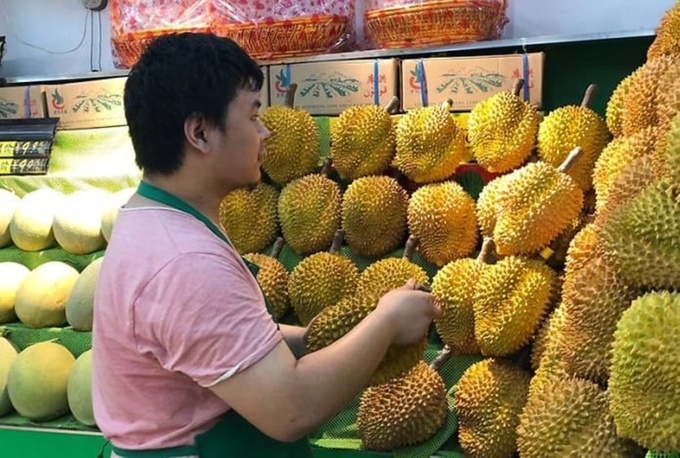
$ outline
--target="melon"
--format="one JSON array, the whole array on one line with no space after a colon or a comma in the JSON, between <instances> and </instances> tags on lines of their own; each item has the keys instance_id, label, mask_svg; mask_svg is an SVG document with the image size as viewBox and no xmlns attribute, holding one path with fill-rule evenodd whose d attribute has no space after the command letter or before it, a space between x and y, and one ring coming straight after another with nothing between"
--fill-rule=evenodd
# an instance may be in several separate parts
<instances>
[{"instance_id":1,"label":"melon","mask_svg":"<svg viewBox=\"0 0 680 458\"><path fill-rule=\"evenodd\" d=\"M15 210L9 226L12 240L17 247L25 251L40 251L56 245L53 229L54 216L64 199L64 194L49 188L41 188L24 195Z\"/></svg>"},{"instance_id":2,"label":"melon","mask_svg":"<svg viewBox=\"0 0 680 458\"><path fill-rule=\"evenodd\" d=\"M76 254L87 254L102 249L106 243L101 231L101 223L107 200L112 193L104 190L93 189L77 191L66 196L63 205L55 212L53 228L56 241L66 251Z\"/></svg>"},{"instance_id":3,"label":"melon","mask_svg":"<svg viewBox=\"0 0 680 458\"><path fill-rule=\"evenodd\" d=\"M79 356L74 364L69 377L67 387L67 395L69 407L72 413L78 421L88 426L95 426L95 421L92 404L92 350L88 350Z\"/></svg>"},{"instance_id":4,"label":"melon","mask_svg":"<svg viewBox=\"0 0 680 458\"><path fill-rule=\"evenodd\" d=\"M14 408L21 416L34 421L47 421L62 416L68 412L67 386L70 373L75 362L74 356L63 346L53 342L42 342L30 346L20 352L9 370L7 381L7 388L10 400Z\"/></svg>"},{"instance_id":5,"label":"melon","mask_svg":"<svg viewBox=\"0 0 680 458\"><path fill-rule=\"evenodd\" d=\"M0 248L10 245L12 242L9 226L15 210L19 204L21 200L18 196L11 192L4 189L0 189Z\"/></svg>"},{"instance_id":6,"label":"melon","mask_svg":"<svg viewBox=\"0 0 680 458\"><path fill-rule=\"evenodd\" d=\"M15 321L17 317L14 310L17 290L25 278L30 273L30 269L23 265L15 262L0 262L0 324Z\"/></svg>"},{"instance_id":7,"label":"melon","mask_svg":"<svg viewBox=\"0 0 680 458\"><path fill-rule=\"evenodd\" d=\"M102 263L104 258L100 257L88 265L81 273L71 291L65 307L66 319L68 323L76 330L81 331L91 331L93 323L93 314L94 298L97 281Z\"/></svg>"},{"instance_id":8,"label":"melon","mask_svg":"<svg viewBox=\"0 0 680 458\"><path fill-rule=\"evenodd\" d=\"M107 242L110 241L112 231L119 209L128 202L129 199L133 196L137 189L136 187L131 187L119 191L113 194L108 200L101 222L102 233Z\"/></svg>"},{"instance_id":9,"label":"melon","mask_svg":"<svg viewBox=\"0 0 680 458\"><path fill-rule=\"evenodd\" d=\"M23 280L16 293L15 312L20 321L30 328L39 328L57 326L62 326L66 324L65 306L69 296L79 276L78 270L61 261L50 261L35 268Z\"/></svg>"},{"instance_id":10,"label":"melon","mask_svg":"<svg viewBox=\"0 0 680 458\"><path fill-rule=\"evenodd\" d=\"M7 380L9 371L12 364L17 358L18 353L14 346L7 339L0 337L0 416L8 415L13 409L9 397L7 389Z\"/></svg>"}]
</instances>

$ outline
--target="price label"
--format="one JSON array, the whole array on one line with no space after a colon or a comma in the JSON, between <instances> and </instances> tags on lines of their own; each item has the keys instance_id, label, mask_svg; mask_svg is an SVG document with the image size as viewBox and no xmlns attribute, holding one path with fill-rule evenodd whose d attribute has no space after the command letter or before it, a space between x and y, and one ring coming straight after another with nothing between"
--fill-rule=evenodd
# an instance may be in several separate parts
<instances>
[{"instance_id":1,"label":"price label","mask_svg":"<svg viewBox=\"0 0 680 458\"><path fill-rule=\"evenodd\" d=\"M0 175L10 175L14 174L18 175L27 174L46 174L49 159L47 156L43 158L4 158L0 159Z\"/></svg>"},{"instance_id":2,"label":"price label","mask_svg":"<svg viewBox=\"0 0 680 458\"><path fill-rule=\"evenodd\" d=\"M44 156L50 154L50 141L44 140L39 141L4 141L0 142L0 157L9 158L19 156Z\"/></svg>"}]
</instances>

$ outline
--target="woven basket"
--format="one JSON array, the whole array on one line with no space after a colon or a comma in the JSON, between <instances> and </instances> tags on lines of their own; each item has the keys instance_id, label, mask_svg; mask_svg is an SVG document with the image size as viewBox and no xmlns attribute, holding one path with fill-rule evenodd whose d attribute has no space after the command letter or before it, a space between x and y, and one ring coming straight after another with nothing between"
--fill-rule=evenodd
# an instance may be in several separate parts
<instances>
[{"instance_id":1,"label":"woven basket","mask_svg":"<svg viewBox=\"0 0 680 458\"><path fill-rule=\"evenodd\" d=\"M340 40L349 32L349 18L345 16L330 15L298 18L290 20L274 21L259 24L249 23L230 23L214 22L211 27L211 31L216 35L233 39L255 59L268 59L307 55L327 52L337 45Z\"/></svg>"},{"instance_id":2,"label":"woven basket","mask_svg":"<svg viewBox=\"0 0 680 458\"><path fill-rule=\"evenodd\" d=\"M113 36L112 39L113 48L118 58L120 65L129 68L137 62L147 44L157 37L174 33L191 32L201 32L206 33L210 30L206 27L186 27L188 28L177 27L159 28L135 31Z\"/></svg>"},{"instance_id":3,"label":"woven basket","mask_svg":"<svg viewBox=\"0 0 680 458\"><path fill-rule=\"evenodd\" d=\"M413 5L367 11L365 15L368 34L380 48L397 48L441 45L498 38L508 20L505 15L506 1L488 0L443 0Z\"/></svg>"}]
</instances>

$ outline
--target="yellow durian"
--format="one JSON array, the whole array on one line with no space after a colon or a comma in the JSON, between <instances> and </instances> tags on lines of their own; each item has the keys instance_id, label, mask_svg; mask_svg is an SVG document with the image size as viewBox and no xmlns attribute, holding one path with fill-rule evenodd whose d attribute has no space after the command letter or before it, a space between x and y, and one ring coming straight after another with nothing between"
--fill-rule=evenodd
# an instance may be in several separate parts
<instances>
[{"instance_id":1,"label":"yellow durian","mask_svg":"<svg viewBox=\"0 0 680 458\"><path fill-rule=\"evenodd\" d=\"M331 158L340 178L347 180L355 180L360 177L381 174L390 166L395 154L396 144L394 123L387 109L373 105L356 105L345 109L338 117L330 132L331 146Z\"/></svg>"},{"instance_id":2,"label":"yellow durian","mask_svg":"<svg viewBox=\"0 0 680 458\"><path fill-rule=\"evenodd\" d=\"M313 318L325 308L333 305L345 298L354 295L359 275L358 269L351 260L341 255L339 251L343 238L343 234L340 229L336 234L332 245L329 251L316 253L304 258L291 272L288 284L288 290L291 304L296 315L303 325L307 325Z\"/></svg>"},{"instance_id":3,"label":"yellow durian","mask_svg":"<svg viewBox=\"0 0 680 458\"><path fill-rule=\"evenodd\" d=\"M592 172L595 164L601 152L611 139L611 135L604 120L595 112L589 108L596 86L591 84L587 90L581 106L565 106L552 111L540 124L538 135L538 152L540 159L556 167L562 163L573 149L579 147L583 150L581 155L577 158L567 173L576 181L583 191L587 191L592 185Z\"/></svg>"},{"instance_id":4,"label":"yellow durian","mask_svg":"<svg viewBox=\"0 0 680 458\"><path fill-rule=\"evenodd\" d=\"M421 187L412 194L408 206L408 223L410 234L419 239L418 249L428 261L439 266L471 254L477 245L478 235L475 202L458 183L450 181L440 183L430 184Z\"/></svg>"},{"instance_id":5,"label":"yellow durian","mask_svg":"<svg viewBox=\"0 0 680 458\"><path fill-rule=\"evenodd\" d=\"M340 228L342 199L339 185L323 174L311 174L290 182L281 192L277 206L279 219L284 238L289 245L296 253L303 255L325 250L331 245L335 232ZM259 227L255 224L253 228Z\"/></svg>"},{"instance_id":6,"label":"yellow durian","mask_svg":"<svg viewBox=\"0 0 680 458\"><path fill-rule=\"evenodd\" d=\"M617 86L609 99L606 109L606 123L609 130L615 138L622 137L623 135L623 112L625 99L632 85L633 78L632 74L623 79Z\"/></svg>"},{"instance_id":7,"label":"yellow durian","mask_svg":"<svg viewBox=\"0 0 680 458\"><path fill-rule=\"evenodd\" d=\"M517 427L519 423L519 416L526 401L531 377L529 373L499 359L486 359L469 367L464 373L457 384L454 399L459 422L458 439L466 457L477 458L497 457L501 458L514 456L517 446Z\"/></svg>"},{"instance_id":8,"label":"yellow durian","mask_svg":"<svg viewBox=\"0 0 680 458\"><path fill-rule=\"evenodd\" d=\"M260 182L253 190L238 189L231 192L224 197L220 204L220 220L230 240L238 252L242 254L262 251L274 240L279 229L276 207L279 193L273 186Z\"/></svg>"},{"instance_id":9,"label":"yellow durian","mask_svg":"<svg viewBox=\"0 0 680 458\"><path fill-rule=\"evenodd\" d=\"M345 238L349 247L353 252L365 257L377 257L385 255L395 249L403 240L406 232L408 195L395 179L387 176L370 176L356 179L347 188L343 196L342 209L342 226L345 232Z\"/></svg>"},{"instance_id":10,"label":"yellow durian","mask_svg":"<svg viewBox=\"0 0 680 458\"><path fill-rule=\"evenodd\" d=\"M647 59L651 60L659 56L670 55L680 56L680 4L676 2L664 15L661 19L660 23L656 31L656 37L648 49L647 54Z\"/></svg>"},{"instance_id":11,"label":"yellow durian","mask_svg":"<svg viewBox=\"0 0 680 458\"><path fill-rule=\"evenodd\" d=\"M513 91L502 91L477 104L471 112L467 122L468 139L473 150L476 161L488 171L498 173L506 172L521 166L531 153L535 144L539 125L541 118L536 108L532 105L519 97L524 80L520 78L515 84Z\"/></svg>"},{"instance_id":12,"label":"yellow durian","mask_svg":"<svg viewBox=\"0 0 680 458\"><path fill-rule=\"evenodd\" d=\"M277 259L284 244L284 240L279 237L274 244L270 255L258 253L248 253L242 256L259 267L256 278L262 290L272 309L272 313L276 319L280 319L285 315L289 308L288 283L289 275L283 264Z\"/></svg>"},{"instance_id":13,"label":"yellow durian","mask_svg":"<svg viewBox=\"0 0 680 458\"><path fill-rule=\"evenodd\" d=\"M302 177L313 172L318 165L320 153L320 136L318 127L314 120L308 112L293 107L294 95L297 85L292 83L287 91L285 105L276 105L268 107L261 113L260 118L265 127L269 130L269 137L265 139L264 144L266 151L262 163L262 167L266 174L278 185L283 186L295 179Z\"/></svg>"},{"instance_id":14,"label":"yellow durian","mask_svg":"<svg viewBox=\"0 0 680 458\"><path fill-rule=\"evenodd\" d=\"M399 119L396 129L396 153L393 163L406 177L417 183L427 183L446 179L452 175L465 156L465 136L464 131L449 113L450 105L445 104L419 108L410 111Z\"/></svg>"},{"instance_id":15,"label":"yellow durian","mask_svg":"<svg viewBox=\"0 0 680 458\"><path fill-rule=\"evenodd\" d=\"M403 376L383 384L367 388L361 396L356 421L357 433L365 450L388 451L423 442L435 435L444 423L448 412L445 383L441 376L424 362L420 362Z\"/></svg>"}]
</instances>

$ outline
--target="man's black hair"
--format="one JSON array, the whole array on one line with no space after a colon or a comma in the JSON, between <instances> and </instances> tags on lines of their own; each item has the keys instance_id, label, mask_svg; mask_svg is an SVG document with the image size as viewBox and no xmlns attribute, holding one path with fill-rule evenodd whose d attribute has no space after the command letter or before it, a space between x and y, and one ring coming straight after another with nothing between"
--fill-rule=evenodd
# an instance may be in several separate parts
<instances>
[{"instance_id":1,"label":"man's black hair","mask_svg":"<svg viewBox=\"0 0 680 458\"><path fill-rule=\"evenodd\" d=\"M185 137L183 125L188 116L201 114L210 125L224 127L228 106L235 98L240 89L259 91L263 83L263 74L256 62L232 40L208 34L181 33L159 37L149 44L138 61L132 68L125 86L124 105L130 135L135 151L137 165L148 173L171 174L182 165Z\"/></svg>"}]
</instances>

